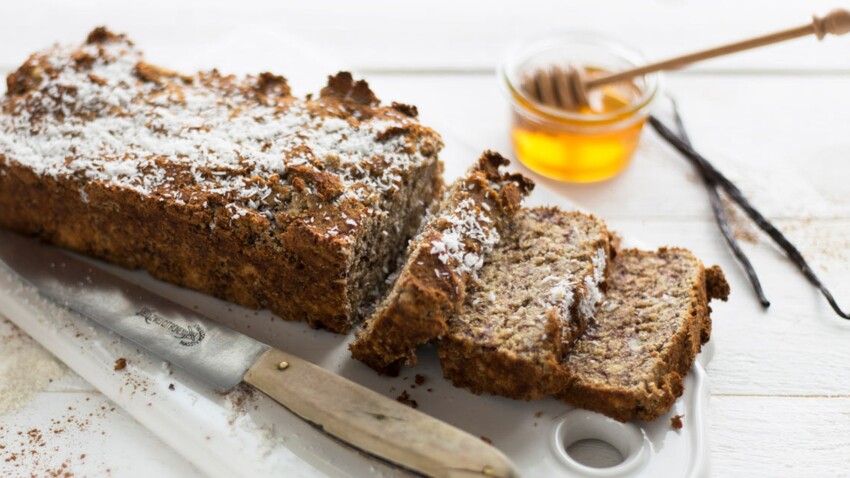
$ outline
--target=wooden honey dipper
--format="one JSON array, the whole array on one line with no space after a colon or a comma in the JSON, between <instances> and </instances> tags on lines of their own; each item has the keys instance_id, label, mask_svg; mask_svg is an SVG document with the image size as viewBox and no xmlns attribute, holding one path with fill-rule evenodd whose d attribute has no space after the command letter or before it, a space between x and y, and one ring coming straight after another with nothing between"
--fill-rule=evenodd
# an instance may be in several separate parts
<instances>
[{"instance_id":1,"label":"wooden honey dipper","mask_svg":"<svg viewBox=\"0 0 850 478\"><path fill-rule=\"evenodd\" d=\"M589 106L588 91L594 88L631 79L635 77L663 70L676 70L696 62L814 34L821 41L827 34L842 35L850 32L850 11L843 9L835 9L823 17L814 17L812 22L801 26L717 47L680 56L619 72L606 74L593 78L587 78L583 68L571 65L565 68L556 66L549 69L541 69L523 80L522 86L526 94L543 104L569 110L575 110Z\"/></svg>"}]
</instances>

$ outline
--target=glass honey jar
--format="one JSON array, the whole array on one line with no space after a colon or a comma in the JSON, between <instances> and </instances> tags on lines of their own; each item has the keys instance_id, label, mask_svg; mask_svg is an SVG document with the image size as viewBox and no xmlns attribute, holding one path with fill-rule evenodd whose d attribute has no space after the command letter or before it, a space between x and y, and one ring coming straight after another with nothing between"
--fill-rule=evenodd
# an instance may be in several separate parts
<instances>
[{"instance_id":1,"label":"glass honey jar","mask_svg":"<svg viewBox=\"0 0 850 478\"><path fill-rule=\"evenodd\" d=\"M606 180L618 174L628 165L637 147L642 129L654 100L658 95L660 78L658 74L650 74L633 80L595 88L588 92L589 106L573 111L543 104L535 100L524 87L537 72L557 67L566 68L571 65L584 69L585 78L592 78L596 75L622 70L647 63L639 52L617 41L598 34L574 32L546 37L517 46L507 55L498 72L512 109L511 137L516 157L531 170L544 176L562 181L584 183Z\"/></svg>"}]
</instances>

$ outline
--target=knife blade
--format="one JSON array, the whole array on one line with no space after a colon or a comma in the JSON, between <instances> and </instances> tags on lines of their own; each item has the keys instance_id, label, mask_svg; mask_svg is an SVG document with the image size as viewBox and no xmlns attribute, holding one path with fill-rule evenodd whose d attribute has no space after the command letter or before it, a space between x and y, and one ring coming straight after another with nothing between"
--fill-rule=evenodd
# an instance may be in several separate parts
<instances>
[{"instance_id":1,"label":"knife blade","mask_svg":"<svg viewBox=\"0 0 850 478\"><path fill-rule=\"evenodd\" d=\"M74 312L95 321L220 390L228 390L245 381L297 415L319 427L329 434L368 454L415 472L434 477L518 476L517 470L504 454L474 436L297 357L271 347L217 323L199 313L92 265L65 251L7 231L0 231L0 263L37 289L41 295Z\"/></svg>"}]
</instances>

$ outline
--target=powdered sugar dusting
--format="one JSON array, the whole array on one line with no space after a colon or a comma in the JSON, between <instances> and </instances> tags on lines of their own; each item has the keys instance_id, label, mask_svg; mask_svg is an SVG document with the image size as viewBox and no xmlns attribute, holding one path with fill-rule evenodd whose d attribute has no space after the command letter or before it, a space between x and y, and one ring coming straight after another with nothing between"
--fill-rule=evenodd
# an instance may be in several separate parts
<instances>
[{"instance_id":1,"label":"powdered sugar dusting","mask_svg":"<svg viewBox=\"0 0 850 478\"><path fill-rule=\"evenodd\" d=\"M121 36L108 41L75 47L55 46L31 57L25 66L38 83L23 94L7 93L0 118L0 172L9 161L20 163L42 176L76 178L83 182L97 181L179 204L195 203L206 208L210 195L222 198L237 220L248 210L258 211L270 219L296 192L280 190L290 184L287 174L297 165L336 178L342 186L340 197L379 203L382 197L399 186L403 172L431 162L406 134L386 135L388 130L415 124L416 120L387 108L372 117L342 116L341 111L321 110L316 101L300 100L284 94L271 95L251 94L258 77L234 78L211 72L188 77L173 74L159 81L142 78L138 70L143 54ZM308 183L302 194L315 194ZM81 198L86 202L90 197L81 189Z\"/></svg>"}]
</instances>

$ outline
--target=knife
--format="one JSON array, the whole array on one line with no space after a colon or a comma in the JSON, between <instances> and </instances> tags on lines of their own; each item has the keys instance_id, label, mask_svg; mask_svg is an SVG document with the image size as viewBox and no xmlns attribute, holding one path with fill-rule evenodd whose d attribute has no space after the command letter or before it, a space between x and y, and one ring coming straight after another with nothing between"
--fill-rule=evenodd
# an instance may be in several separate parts
<instances>
[{"instance_id":1,"label":"knife","mask_svg":"<svg viewBox=\"0 0 850 478\"><path fill-rule=\"evenodd\" d=\"M511 461L498 450L472 435L292 355L269 346L217 323L199 313L89 264L60 249L5 231L0 231L0 262L38 290L41 295L74 312L93 320L222 391L229 390L244 381L261 391L292 412L336 438L368 454L414 472L435 477L513 477L519 475Z\"/></svg>"}]
</instances>

